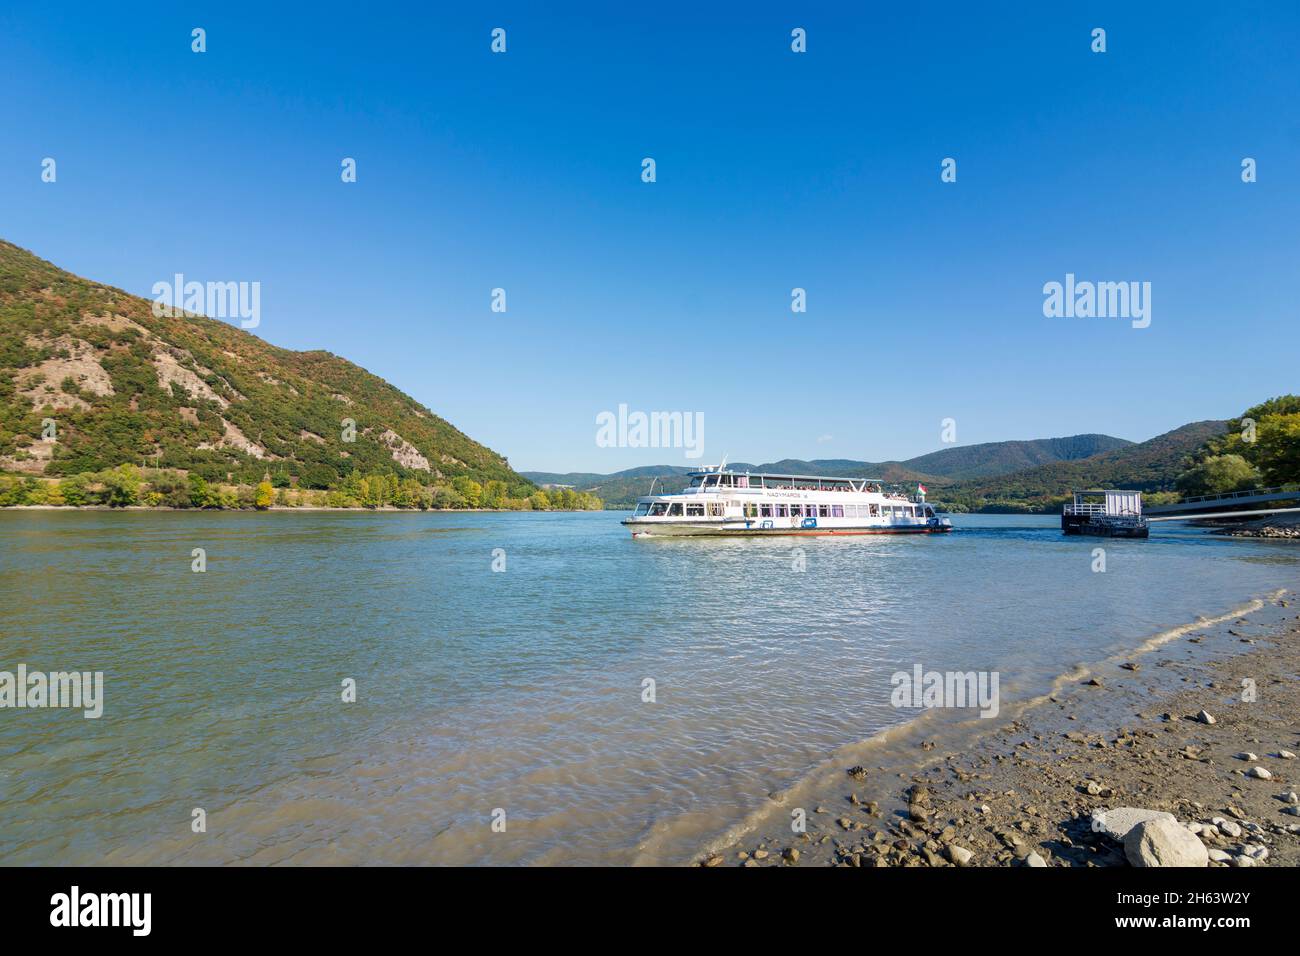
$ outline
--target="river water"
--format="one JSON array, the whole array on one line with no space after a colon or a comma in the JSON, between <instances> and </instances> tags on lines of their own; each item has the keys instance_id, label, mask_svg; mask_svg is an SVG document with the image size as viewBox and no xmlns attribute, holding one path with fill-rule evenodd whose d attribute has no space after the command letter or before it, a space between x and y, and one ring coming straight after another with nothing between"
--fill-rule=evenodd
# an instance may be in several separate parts
<instances>
[{"instance_id":1,"label":"river water","mask_svg":"<svg viewBox=\"0 0 1300 956\"><path fill-rule=\"evenodd\" d=\"M1156 525L1148 542L1064 538L1054 517L956 516L953 535L792 539L630 539L616 514L51 512L0 512L0 671L103 671L103 715L93 720L72 709L0 709L0 863L680 863L845 747L918 715L891 703L891 674L912 669L998 672L1002 700L1027 700L1076 665L1112 656L1197 616L1214 616L1300 580L1300 552L1287 542L1219 538L1181 524ZM206 572L192 571L196 547L206 551ZM1105 548L1106 571L1094 571L1098 547ZM355 681L356 701L343 701L347 680Z\"/></svg>"}]
</instances>

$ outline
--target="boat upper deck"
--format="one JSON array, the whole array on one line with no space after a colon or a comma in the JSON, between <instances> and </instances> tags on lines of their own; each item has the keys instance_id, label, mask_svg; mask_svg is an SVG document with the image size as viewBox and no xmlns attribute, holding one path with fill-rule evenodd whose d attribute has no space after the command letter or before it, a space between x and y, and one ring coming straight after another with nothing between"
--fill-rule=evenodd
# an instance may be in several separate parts
<instances>
[{"instance_id":1,"label":"boat upper deck","mask_svg":"<svg viewBox=\"0 0 1300 956\"><path fill-rule=\"evenodd\" d=\"M734 489L765 490L770 489L816 491L844 491L861 492L883 488L880 479L863 478L859 479L824 476L773 473L758 473L709 470L689 473L690 482L687 490L709 490Z\"/></svg>"}]
</instances>

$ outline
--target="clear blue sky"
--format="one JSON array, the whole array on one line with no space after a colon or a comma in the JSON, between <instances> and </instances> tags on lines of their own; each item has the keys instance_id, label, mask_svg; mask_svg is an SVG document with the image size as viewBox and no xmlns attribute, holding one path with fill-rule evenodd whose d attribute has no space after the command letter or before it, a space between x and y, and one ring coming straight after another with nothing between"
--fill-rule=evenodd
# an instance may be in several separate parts
<instances>
[{"instance_id":1,"label":"clear blue sky","mask_svg":"<svg viewBox=\"0 0 1300 956\"><path fill-rule=\"evenodd\" d=\"M688 463L680 450L597 448L595 415L618 408L703 412L706 461L799 457L904 458L940 448L940 419L956 418L959 443L1104 432L1139 441L1191 420L1228 416L1269 395L1296 390L1300 267L1300 88L1297 4L1132 3L913 5L656 3L648 6L501 4L436 7L350 4L288 15L271 4L9 4L0 14L0 235L76 273L148 296L154 282L183 271L189 278L262 282L262 337L280 347L329 349L386 378L524 469L610 471L651 462ZM1082 279L1152 282L1152 326L1138 331L1123 319L1044 318L1042 286L1070 272ZM359 182L340 183L342 157L356 157ZM808 313L790 312L790 289L807 288ZM507 289L508 313L490 312L490 289ZM790 52L791 28L807 29L808 53ZM208 53L190 52L192 27L207 29ZM508 53L492 55L489 32L507 29ZM44 156L57 158L58 183L39 181ZM958 182L940 183L942 158L958 160ZM1240 161L1256 158L1259 182L1241 183ZM1107 29L1107 53L1090 52L1092 27ZM658 182L640 182L644 156L657 159Z\"/></svg>"}]
</instances>

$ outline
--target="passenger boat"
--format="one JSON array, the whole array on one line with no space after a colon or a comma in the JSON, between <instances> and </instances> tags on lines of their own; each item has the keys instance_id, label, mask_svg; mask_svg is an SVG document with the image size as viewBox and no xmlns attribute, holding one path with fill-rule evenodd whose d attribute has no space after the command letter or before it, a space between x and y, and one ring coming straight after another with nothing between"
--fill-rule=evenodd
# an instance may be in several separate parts
<instances>
[{"instance_id":1,"label":"passenger boat","mask_svg":"<svg viewBox=\"0 0 1300 956\"><path fill-rule=\"evenodd\" d=\"M623 521L635 537L669 535L849 535L899 533L940 533L952 531L951 522L925 501L925 488L918 484L916 496L887 492L879 480L730 471L723 466L689 473L690 485L678 493L640 496L634 513Z\"/></svg>"}]
</instances>

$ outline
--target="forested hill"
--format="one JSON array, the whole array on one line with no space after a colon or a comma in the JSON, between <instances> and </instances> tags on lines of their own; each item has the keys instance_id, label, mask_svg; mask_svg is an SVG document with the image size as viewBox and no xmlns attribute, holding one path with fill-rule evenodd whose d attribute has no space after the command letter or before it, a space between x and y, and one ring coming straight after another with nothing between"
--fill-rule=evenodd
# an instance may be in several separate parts
<instances>
[{"instance_id":1,"label":"forested hill","mask_svg":"<svg viewBox=\"0 0 1300 956\"><path fill-rule=\"evenodd\" d=\"M459 478L505 482L511 496L529 496L534 486L511 469L508 462L382 379L329 352L282 350L228 322L193 315L155 316L151 301L75 276L8 242L0 241L0 471L51 476L92 472L126 463L184 470L212 481L258 482L268 472L280 482L292 478L301 488L329 488L362 473L389 473L433 486ZM56 440L43 437L46 419L55 422Z\"/></svg>"},{"instance_id":2,"label":"forested hill","mask_svg":"<svg viewBox=\"0 0 1300 956\"><path fill-rule=\"evenodd\" d=\"M1084 434L1062 438L994 442L949 448L907 460L901 464L916 472L959 480L986 478L1009 474L1044 464L1085 459L1103 453L1132 446L1134 442L1101 434Z\"/></svg>"},{"instance_id":3,"label":"forested hill","mask_svg":"<svg viewBox=\"0 0 1300 956\"><path fill-rule=\"evenodd\" d=\"M1222 421L1203 421L1185 425L1144 442L1100 453L1080 460L1055 462L992 478L958 482L945 486L932 496L937 502L968 510L1055 510L1072 490L1088 488L1123 488L1148 492L1173 491L1180 475L1208 442L1224 433L1228 423Z\"/></svg>"}]
</instances>

